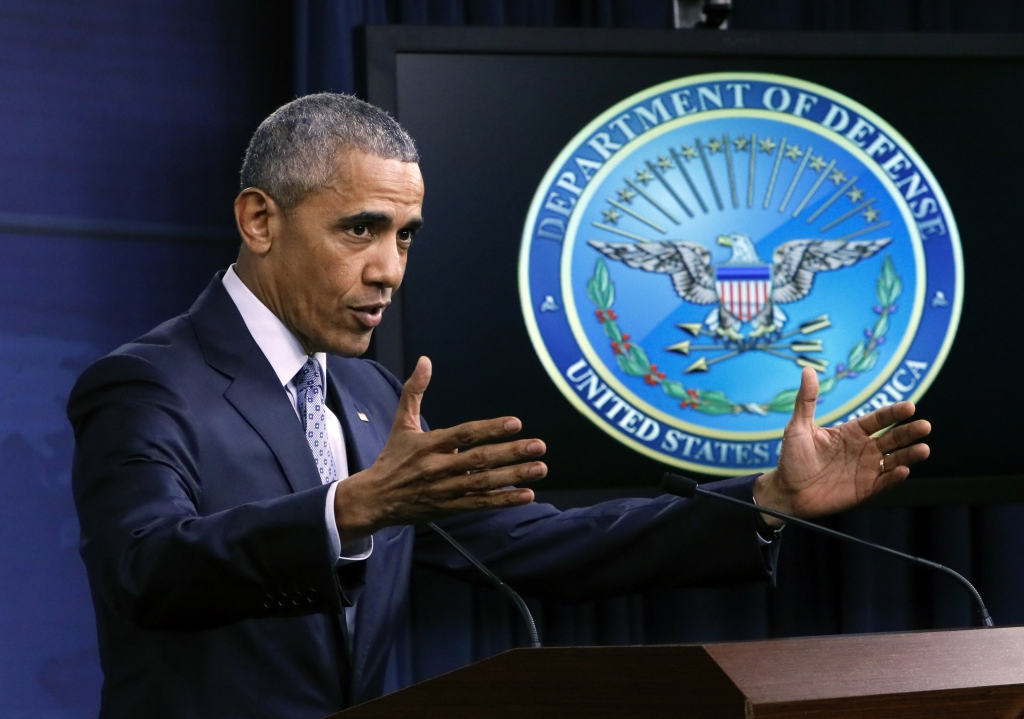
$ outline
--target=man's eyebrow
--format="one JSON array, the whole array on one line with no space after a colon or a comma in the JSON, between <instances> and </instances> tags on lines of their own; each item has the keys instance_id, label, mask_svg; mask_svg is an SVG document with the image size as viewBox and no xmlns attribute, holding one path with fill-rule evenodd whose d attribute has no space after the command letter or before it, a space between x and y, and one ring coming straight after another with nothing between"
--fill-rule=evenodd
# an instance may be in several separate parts
<instances>
[{"instance_id":1,"label":"man's eyebrow","mask_svg":"<svg viewBox=\"0 0 1024 719\"><path fill-rule=\"evenodd\" d=\"M404 228L415 232L419 231L424 225L424 220L421 218L417 218L409 221L405 224Z\"/></svg>"},{"instance_id":2,"label":"man's eyebrow","mask_svg":"<svg viewBox=\"0 0 1024 719\"><path fill-rule=\"evenodd\" d=\"M383 212L371 211L363 211L350 216L344 217L337 220L336 224L340 226L352 226L362 224L374 225L385 224L390 224L393 219L389 214Z\"/></svg>"}]
</instances>

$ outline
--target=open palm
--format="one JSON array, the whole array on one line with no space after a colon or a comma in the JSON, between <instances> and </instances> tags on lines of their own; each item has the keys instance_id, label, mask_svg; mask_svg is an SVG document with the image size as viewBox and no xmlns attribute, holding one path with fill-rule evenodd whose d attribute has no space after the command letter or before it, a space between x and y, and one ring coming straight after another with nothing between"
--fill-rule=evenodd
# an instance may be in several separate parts
<instances>
[{"instance_id":1,"label":"open palm","mask_svg":"<svg viewBox=\"0 0 1024 719\"><path fill-rule=\"evenodd\" d=\"M759 505L805 517L825 515L846 509L908 476L910 465L926 459L930 452L929 446L918 441L930 433L932 427L925 419L899 425L877 437L873 435L912 416L916 410L912 402L903 402L883 407L861 417L834 427L819 427L813 422L818 396L818 381L814 371L807 367L803 372L793 415L785 429L778 468L760 477L755 490L755 498Z\"/></svg>"}]
</instances>

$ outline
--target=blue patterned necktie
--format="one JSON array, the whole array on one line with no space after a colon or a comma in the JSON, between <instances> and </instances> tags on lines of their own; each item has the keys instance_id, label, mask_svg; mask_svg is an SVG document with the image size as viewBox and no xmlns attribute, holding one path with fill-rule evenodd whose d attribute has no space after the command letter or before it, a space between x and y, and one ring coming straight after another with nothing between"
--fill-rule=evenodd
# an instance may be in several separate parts
<instances>
[{"instance_id":1,"label":"blue patterned necktie","mask_svg":"<svg viewBox=\"0 0 1024 719\"><path fill-rule=\"evenodd\" d=\"M320 365L314 357L309 357L304 365L296 375L298 407L301 414L307 440L317 467L322 483L327 484L338 479L337 470L328 439L323 383Z\"/></svg>"}]
</instances>

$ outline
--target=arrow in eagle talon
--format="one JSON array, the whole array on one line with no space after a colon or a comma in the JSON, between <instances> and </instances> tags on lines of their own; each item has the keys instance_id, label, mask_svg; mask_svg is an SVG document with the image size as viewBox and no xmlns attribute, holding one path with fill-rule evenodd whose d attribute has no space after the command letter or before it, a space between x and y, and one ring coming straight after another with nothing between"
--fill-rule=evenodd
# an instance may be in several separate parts
<instances>
[{"instance_id":1,"label":"arrow in eagle talon","mask_svg":"<svg viewBox=\"0 0 1024 719\"><path fill-rule=\"evenodd\" d=\"M702 323L677 323L677 327L685 331L695 338L702 334L711 337L716 337L716 335L704 329Z\"/></svg>"},{"instance_id":2,"label":"arrow in eagle talon","mask_svg":"<svg viewBox=\"0 0 1024 719\"><path fill-rule=\"evenodd\" d=\"M818 358L813 358L800 355L794 358L797 364L802 367L810 367L820 374L824 373L827 369L828 361Z\"/></svg>"},{"instance_id":3,"label":"arrow in eagle talon","mask_svg":"<svg viewBox=\"0 0 1024 719\"><path fill-rule=\"evenodd\" d=\"M766 346L770 349L781 350L788 349L796 353L819 352L825 351L821 340L803 340L785 344L771 344Z\"/></svg>"},{"instance_id":4,"label":"arrow in eagle talon","mask_svg":"<svg viewBox=\"0 0 1024 719\"><path fill-rule=\"evenodd\" d=\"M787 339L798 334L802 334L807 335L827 328L833 326L827 314L802 322L797 328L785 333L779 337L780 340Z\"/></svg>"},{"instance_id":5,"label":"arrow in eagle talon","mask_svg":"<svg viewBox=\"0 0 1024 719\"><path fill-rule=\"evenodd\" d=\"M708 371L708 364L705 357L701 357L693 363L682 372L686 374L696 372L704 372Z\"/></svg>"},{"instance_id":6,"label":"arrow in eagle talon","mask_svg":"<svg viewBox=\"0 0 1024 719\"><path fill-rule=\"evenodd\" d=\"M705 372L709 370L710 366L719 362L730 359L743 353L740 351L733 351L708 361L704 356L699 358L682 372L688 374L694 372Z\"/></svg>"},{"instance_id":7,"label":"arrow in eagle talon","mask_svg":"<svg viewBox=\"0 0 1024 719\"><path fill-rule=\"evenodd\" d=\"M814 333L832 326L832 325L827 314L810 320L806 321L800 325L798 329L799 333L806 335Z\"/></svg>"},{"instance_id":8,"label":"arrow in eagle talon","mask_svg":"<svg viewBox=\"0 0 1024 719\"><path fill-rule=\"evenodd\" d=\"M717 345L693 345L689 339L666 347L665 351L674 352L688 356L691 351L723 351L728 348Z\"/></svg>"},{"instance_id":9,"label":"arrow in eagle talon","mask_svg":"<svg viewBox=\"0 0 1024 719\"><path fill-rule=\"evenodd\" d=\"M826 359L808 357L804 355L790 355L772 348L773 347L756 347L756 349L781 358L795 362L798 366L805 367L810 367L819 373L824 373L829 363Z\"/></svg>"}]
</instances>

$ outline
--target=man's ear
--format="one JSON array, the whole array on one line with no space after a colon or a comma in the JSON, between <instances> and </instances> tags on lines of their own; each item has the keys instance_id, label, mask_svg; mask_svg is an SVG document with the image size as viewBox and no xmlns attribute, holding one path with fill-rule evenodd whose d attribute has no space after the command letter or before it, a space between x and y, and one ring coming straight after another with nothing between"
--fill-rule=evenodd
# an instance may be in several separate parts
<instances>
[{"instance_id":1,"label":"man's ear","mask_svg":"<svg viewBox=\"0 0 1024 719\"><path fill-rule=\"evenodd\" d=\"M270 250L273 243L273 234L271 230L272 218L280 214L281 210L273 199L260 189L250 187L242 191L237 197L234 203L234 209L237 225L243 242L250 251L257 255L264 255Z\"/></svg>"}]
</instances>

